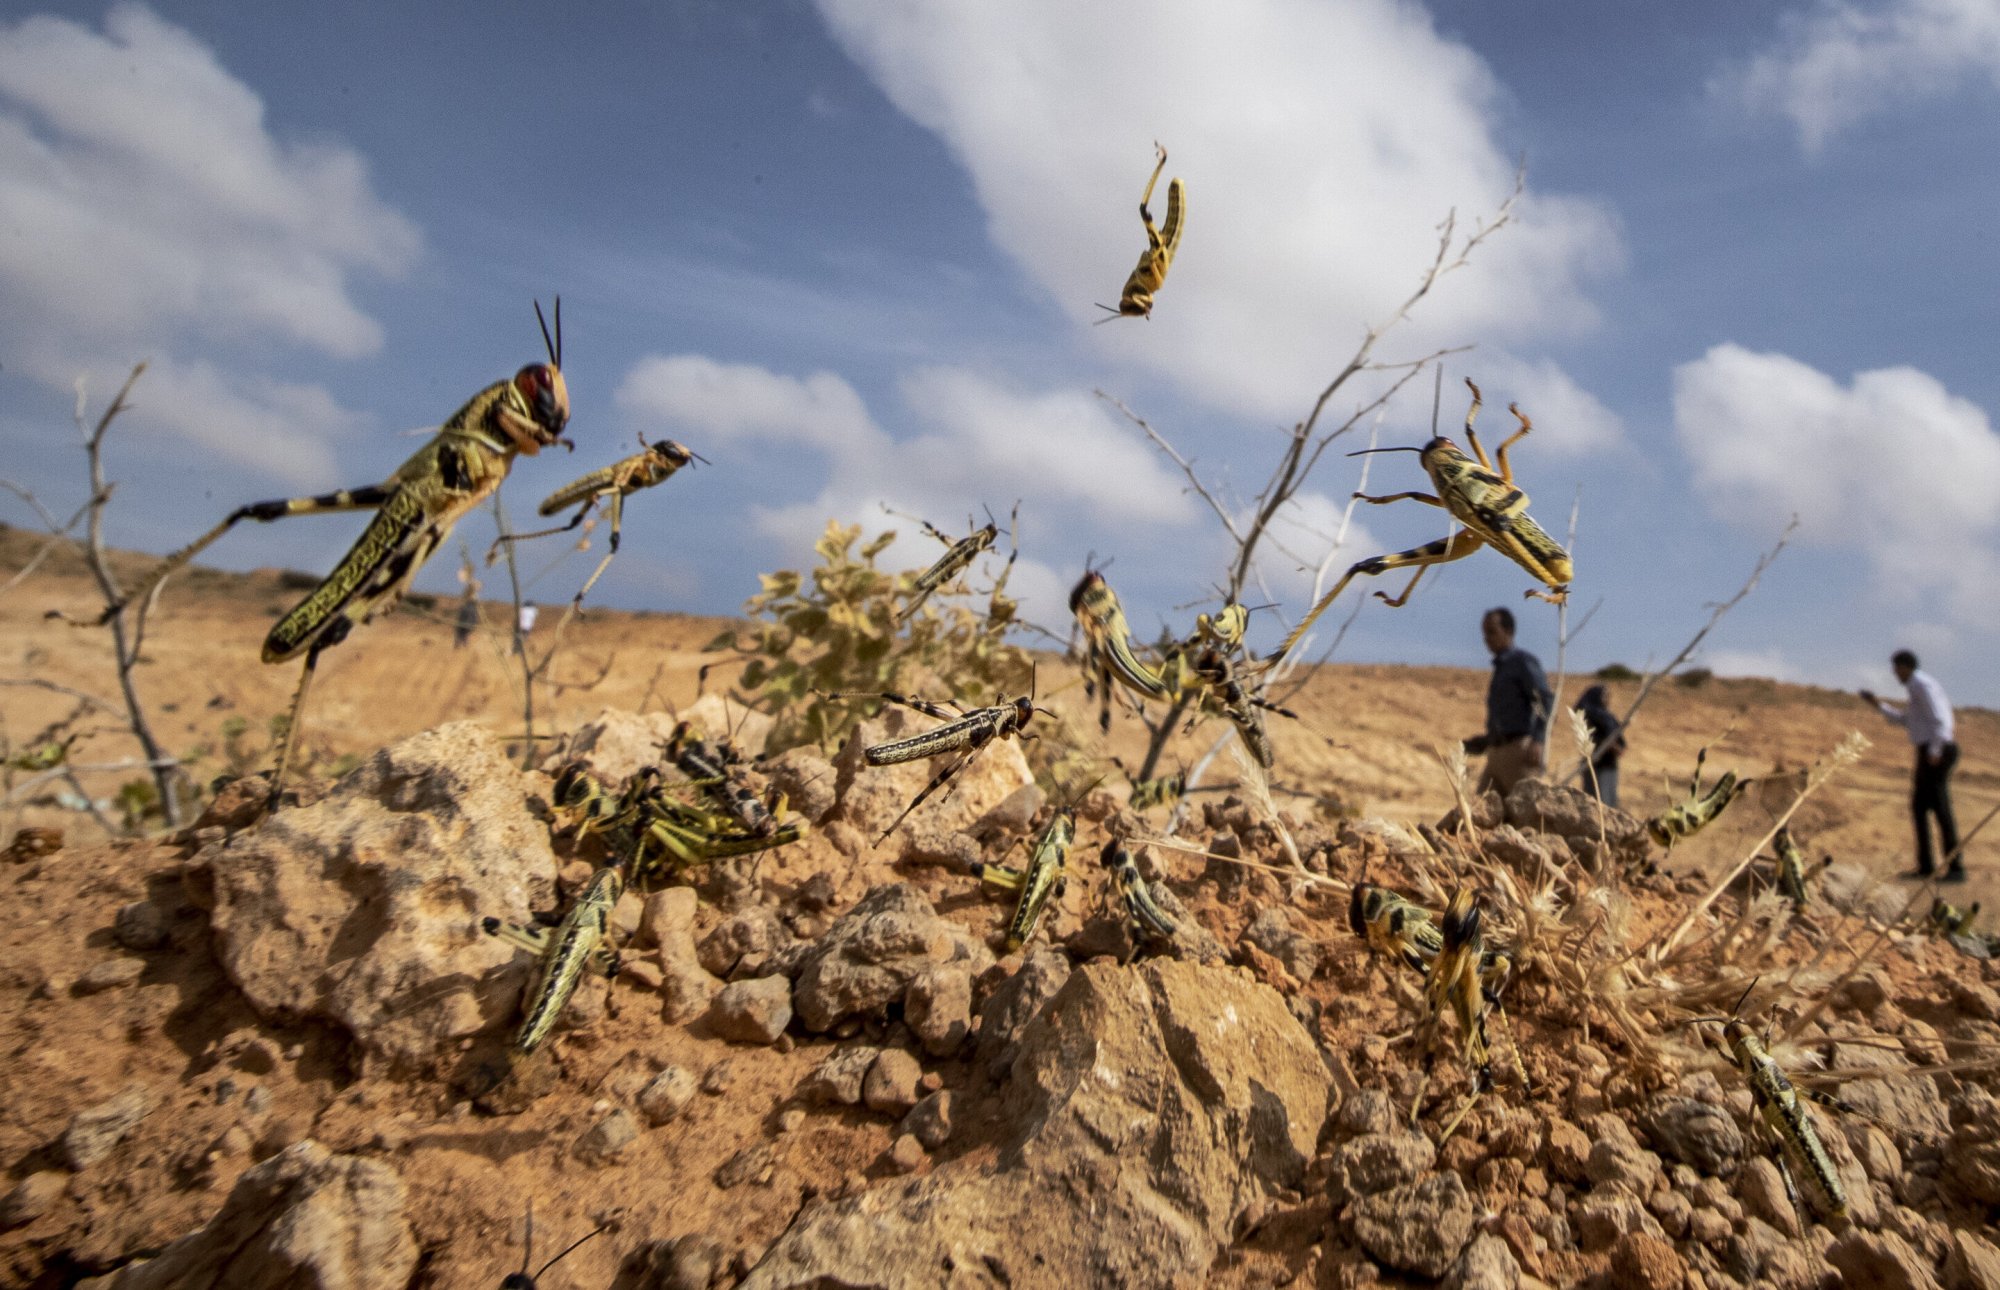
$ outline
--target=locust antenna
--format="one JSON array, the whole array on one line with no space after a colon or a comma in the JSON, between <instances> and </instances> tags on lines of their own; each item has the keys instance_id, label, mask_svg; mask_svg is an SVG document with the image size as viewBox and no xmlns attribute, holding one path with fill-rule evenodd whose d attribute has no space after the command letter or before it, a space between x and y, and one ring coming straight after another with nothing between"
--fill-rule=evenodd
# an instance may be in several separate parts
<instances>
[{"instance_id":1,"label":"locust antenna","mask_svg":"<svg viewBox=\"0 0 2000 1290\"><path fill-rule=\"evenodd\" d=\"M1423 449L1413 446L1394 446L1392 447L1380 447L1349 452L1346 456L1351 457L1381 453L1389 453L1404 451L1421 454Z\"/></svg>"},{"instance_id":2,"label":"locust antenna","mask_svg":"<svg viewBox=\"0 0 2000 1290\"><path fill-rule=\"evenodd\" d=\"M553 365L560 369L560 364L557 347L550 334L549 327L538 300L536 300L534 306L544 339L546 353Z\"/></svg>"}]
</instances>

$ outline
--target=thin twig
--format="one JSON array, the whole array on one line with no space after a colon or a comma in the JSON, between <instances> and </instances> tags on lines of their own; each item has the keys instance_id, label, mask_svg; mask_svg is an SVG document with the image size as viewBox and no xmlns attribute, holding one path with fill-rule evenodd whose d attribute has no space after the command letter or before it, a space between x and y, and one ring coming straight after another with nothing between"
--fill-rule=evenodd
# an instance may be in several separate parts
<instances>
[{"instance_id":1,"label":"thin twig","mask_svg":"<svg viewBox=\"0 0 2000 1290\"><path fill-rule=\"evenodd\" d=\"M1760 556L1748 578L1733 596L1715 606L1708 620L1664 667L1645 676L1633 700L1613 730L1621 731L1626 728L1660 679L1672 673L1687 660L1725 614L1743 600L1755 589L1764 573L1786 546L1800 522L1794 514L1774 545ZM1587 762L1603 751L1615 734L1609 734L1602 743L1593 747ZM1565 785L1575 779L1581 771L1573 769L1564 779Z\"/></svg>"},{"instance_id":2,"label":"thin twig","mask_svg":"<svg viewBox=\"0 0 2000 1290\"><path fill-rule=\"evenodd\" d=\"M0 585L0 595L11 590L33 573L57 547L66 543L77 545L70 532L88 514L91 502L87 501L74 512L68 521L59 523L39 500L32 491L10 480L0 479L0 486L21 498L37 512L49 534L48 538L24 564L4 585Z\"/></svg>"},{"instance_id":3,"label":"thin twig","mask_svg":"<svg viewBox=\"0 0 2000 1290\"><path fill-rule=\"evenodd\" d=\"M520 660L523 690L524 754L524 768L532 769L535 761L535 728L534 693L536 670L529 660L526 637L522 630L523 588L520 580L513 542L505 540L511 532L500 495L497 490L492 497L492 508L505 552L513 608L512 641L514 652Z\"/></svg>"},{"instance_id":4,"label":"thin twig","mask_svg":"<svg viewBox=\"0 0 2000 1290\"><path fill-rule=\"evenodd\" d=\"M147 365L143 362L136 365L92 430L85 430L85 386L81 379L77 384L76 425L84 437L90 476L86 560L107 607L117 607L109 619L126 717L152 771L166 825L178 828L182 822L178 762L169 756L154 735L132 678L143 640L143 627L138 627L128 639L124 595L111 568L103 541L103 518L111 493L103 468L103 442L114 420L129 408L128 395Z\"/></svg>"}]
</instances>

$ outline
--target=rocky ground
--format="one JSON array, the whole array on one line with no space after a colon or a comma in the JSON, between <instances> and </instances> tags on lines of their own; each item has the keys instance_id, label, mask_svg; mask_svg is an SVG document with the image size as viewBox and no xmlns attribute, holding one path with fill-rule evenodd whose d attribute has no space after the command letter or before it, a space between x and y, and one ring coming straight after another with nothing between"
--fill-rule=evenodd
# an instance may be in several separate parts
<instances>
[{"instance_id":1,"label":"rocky ground","mask_svg":"<svg viewBox=\"0 0 2000 1290\"><path fill-rule=\"evenodd\" d=\"M1029 834L1052 810L1012 744L990 749L949 800L927 805L883 848L869 845L928 773L793 750L762 768L813 827L803 842L619 906L628 967L615 984L587 986L542 1054L509 1070L504 1053L529 961L476 929L480 915L522 918L576 887L595 859L550 841L547 775L517 769L482 727L459 722L396 742L261 824L247 824L251 782L221 794L198 825L160 841L65 849L4 868L0 1157L12 1165L0 1212L0 1280L23 1285L492 1286L523 1263L531 1204L537 1261L602 1225L545 1285L1235 1285L2000 1286L1991 1217L2000 1200L1999 972L1924 936L1896 933L1848 973L1902 895L1837 866L1803 916L1734 888L1703 918L1673 972L1736 982L1754 970L1792 981L1791 1016L1824 999L1793 1051L1887 1072L1838 1090L1864 1115L1818 1113L1851 1200L1846 1223L1803 1223L1754 1138L1744 1079L1698 1041L1701 1027L1634 1035L1613 1014L1669 1016L1644 990L1683 988L1615 959L1682 916L1709 887L1697 874L1608 879L1648 851L1632 819L1536 784L1437 829L1211 800L1183 829L1194 846L1281 872L1152 847L1142 860L1181 932L1136 956L1096 855L1105 838L1157 832L1102 788L1082 800L1066 892L1024 953L998 952L1011 902L984 894L966 867ZM1421 1009L1417 977L1368 951L1347 927L1344 880L1360 875L1442 902L1438 879L1473 866L1521 960L1500 1052L1517 1045L1530 1087L1506 1079L1439 1145L1468 1081L1450 1039L1412 1126L1424 1061L1409 1033ZM616 713L573 734L567 746L616 778L642 761L671 721ZM873 741L902 728L894 715L863 731ZM1290 870L1279 823L1302 856Z\"/></svg>"},{"instance_id":2,"label":"rocky ground","mask_svg":"<svg viewBox=\"0 0 2000 1290\"><path fill-rule=\"evenodd\" d=\"M930 773L789 749L758 769L811 825L803 842L620 905L621 977L587 982L536 1060L507 1063L529 957L479 932L479 920L558 908L603 856L549 835L547 773L519 770L516 667L495 632L452 651L449 606L414 607L360 631L323 666L305 746L321 774L272 819L252 821L253 779L221 792L190 827L108 842L56 783L9 800L0 827L0 1285L496 1286L533 1253L533 1266L599 1227L542 1285L1195 1285L2000 1286L1993 1216L2000 1203L2000 971L1912 928L1903 885L1907 752L1849 696L1753 680L1661 687L1634 735L1626 802L1657 811L1699 747L1775 787L1858 725L1880 740L1794 816L1812 854L1836 858L1796 918L1753 881L1716 888L1787 800L1762 789L1664 862L1629 818L1540 785L1451 816L1458 791L1433 748L1477 727L1482 671L1368 666L1321 669L1279 724L1276 805L1244 786L1196 798L1172 845L1139 847L1141 868L1180 929L1171 944L1134 947L1097 856L1106 838L1157 836L1166 814L1132 815L1115 777L1082 798L1066 890L1024 952L1004 952L1011 897L984 891L968 867L1020 851L1053 812L1014 745L999 745L880 847L872 843ZM136 678L166 742L208 775L261 764L261 720L285 706L294 673L245 663L297 579L196 570L168 590ZM563 732L542 765L580 754L614 780L653 758L677 704L708 726L738 726L740 709L696 698L715 622L594 612L542 691L537 730ZM1368 950L1348 927L1348 883L1364 877L1440 907L1461 878L1483 889L1489 933L1515 951L1493 1088L1447 1138L1469 1086L1460 1046L1447 1037L1425 1086L1421 978ZM1850 1199L1845 1222L1802 1222L1755 1133L1748 1086L1695 1017L1726 1014L1754 979L1756 1022L1798 1031L1777 1049L1796 1076L1825 1067L1854 1113L1814 1111ZM11 747L75 710L74 691L114 694L102 639L45 614L88 615L94 591L62 551L0 599L0 682L0 731ZM1961 817L1976 820L2000 790L1995 713L1962 711ZM113 765L133 751L107 719L77 723L72 765ZM1072 673L1043 661L1044 702L1091 725ZM1963 900L2000 898L1982 837ZM18 569L39 544L0 530L0 569ZM67 846L4 846L15 829L54 826ZM1097 755L1136 753L1134 724L1122 718ZM235 715L251 732L232 752L219 727ZM891 712L864 739L911 728Z\"/></svg>"}]
</instances>

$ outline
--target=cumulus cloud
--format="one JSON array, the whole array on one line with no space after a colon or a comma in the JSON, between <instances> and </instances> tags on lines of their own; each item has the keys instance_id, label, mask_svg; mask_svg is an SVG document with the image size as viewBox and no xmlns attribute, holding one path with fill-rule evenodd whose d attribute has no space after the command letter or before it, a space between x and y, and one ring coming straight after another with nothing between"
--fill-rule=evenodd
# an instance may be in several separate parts
<instances>
[{"instance_id":1,"label":"cumulus cloud","mask_svg":"<svg viewBox=\"0 0 2000 1290\"><path fill-rule=\"evenodd\" d=\"M149 407L187 407L169 426L224 455L294 477L315 458L299 444L351 420L318 391L171 361L177 341L272 338L344 359L378 350L382 330L350 296L349 277L358 270L393 276L415 260L419 238L413 226L373 194L360 156L334 143L284 143L269 133L261 100L192 35L139 5L112 8L101 32L58 17L38 16L0 26L0 289L9 303L0 327L14 365L42 382L66 387L81 369L109 381L136 357L167 355L140 387ZM217 400L203 413L196 395Z\"/></svg>"},{"instance_id":2,"label":"cumulus cloud","mask_svg":"<svg viewBox=\"0 0 2000 1290\"><path fill-rule=\"evenodd\" d=\"M1296 417L1363 335L1410 294L1436 249L1438 220L1456 208L1468 228L1512 191L1515 163L1492 133L1499 86L1476 55L1439 35L1422 7L1386 0L1327 5L1305 0L1248 0L1222 7L1183 2L1079 5L1058 0L1003 6L821 0L820 7L837 39L903 112L938 135L969 173L994 240L1079 327L1101 316L1092 304L1113 301L1145 242L1135 209L1159 140L1171 150L1168 174L1186 178L1189 210L1184 242L1151 321L1119 320L1078 335L1104 356L1151 371L1188 394L1235 413L1288 420ZM1609 214L1591 201L1528 190L1515 207L1516 222L1422 303L1401 343L1408 347L1473 340L1521 349L1535 339L1591 326L1596 317L1584 284L1620 260L1619 238ZM1154 198L1156 218L1164 209L1165 179Z\"/></svg>"},{"instance_id":3,"label":"cumulus cloud","mask_svg":"<svg viewBox=\"0 0 2000 1290\"><path fill-rule=\"evenodd\" d=\"M1816 152L1843 130L1896 104L1941 96L1981 78L2000 88L2000 7L1987 0L1885 0L1865 5L1846 0L1824 0L1787 16L1774 46L1718 78L1713 89L1757 111L1775 113L1791 119L1808 154Z\"/></svg>"},{"instance_id":4,"label":"cumulus cloud","mask_svg":"<svg viewBox=\"0 0 2000 1290\"><path fill-rule=\"evenodd\" d=\"M1196 515L1175 477L1115 423L1100 400L1077 390L1024 391L966 369L938 367L911 371L898 383L903 415L921 431L900 441L883 428L848 382L826 371L793 378L752 364L726 364L703 355L651 356L633 365L614 398L622 412L645 432L682 431L697 452L726 444L746 453L778 447L810 450L825 457L824 485L813 499L755 509L752 516L761 533L792 546L809 545L831 517L879 528L899 526L882 507L919 515L948 530L960 514L1002 510L1026 498L1023 527L1058 524L1067 532L1183 524ZM900 542L883 558L925 565L936 555L918 542ZM1024 585L1042 576L1031 570L1016 570Z\"/></svg>"},{"instance_id":5,"label":"cumulus cloud","mask_svg":"<svg viewBox=\"0 0 2000 1290\"><path fill-rule=\"evenodd\" d=\"M1674 372L1674 413L1677 434L1690 459L1695 485L1714 514L1770 532L1797 512L1805 540L1860 554L1884 585L1942 593L1961 622L1992 622L1990 587L2000 568L2000 440L1984 411L1916 368L1899 367L1860 372L1846 385L1796 359L1724 343Z\"/></svg>"}]
</instances>

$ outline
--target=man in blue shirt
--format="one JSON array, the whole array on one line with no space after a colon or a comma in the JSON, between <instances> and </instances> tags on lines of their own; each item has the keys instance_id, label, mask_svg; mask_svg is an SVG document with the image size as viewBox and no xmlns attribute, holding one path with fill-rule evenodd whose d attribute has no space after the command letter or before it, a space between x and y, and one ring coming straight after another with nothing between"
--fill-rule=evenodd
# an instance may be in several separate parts
<instances>
[{"instance_id":1,"label":"man in blue shirt","mask_svg":"<svg viewBox=\"0 0 2000 1290\"><path fill-rule=\"evenodd\" d=\"M1537 657L1515 646L1515 620L1509 608L1490 609L1482 618L1481 627L1485 643L1493 655L1493 670L1487 694L1485 734L1463 740L1467 752L1484 752L1487 759L1475 790L1481 793L1494 788L1504 798L1520 780L1535 776L1544 768L1547 722L1554 698Z\"/></svg>"},{"instance_id":2,"label":"man in blue shirt","mask_svg":"<svg viewBox=\"0 0 2000 1290\"><path fill-rule=\"evenodd\" d=\"M1949 778L1958 759L1953 710L1940 684L1919 668L1916 654L1901 649L1892 656L1892 668L1898 680L1906 686L1909 702L1901 709L1865 690L1859 694L1893 723L1904 728L1916 754L1911 804L1917 843L1916 869L1908 877L1926 880L1934 875L1934 860L1928 817L1935 815L1940 840L1949 864L1942 881L1959 882L1966 880L1949 792Z\"/></svg>"}]
</instances>

